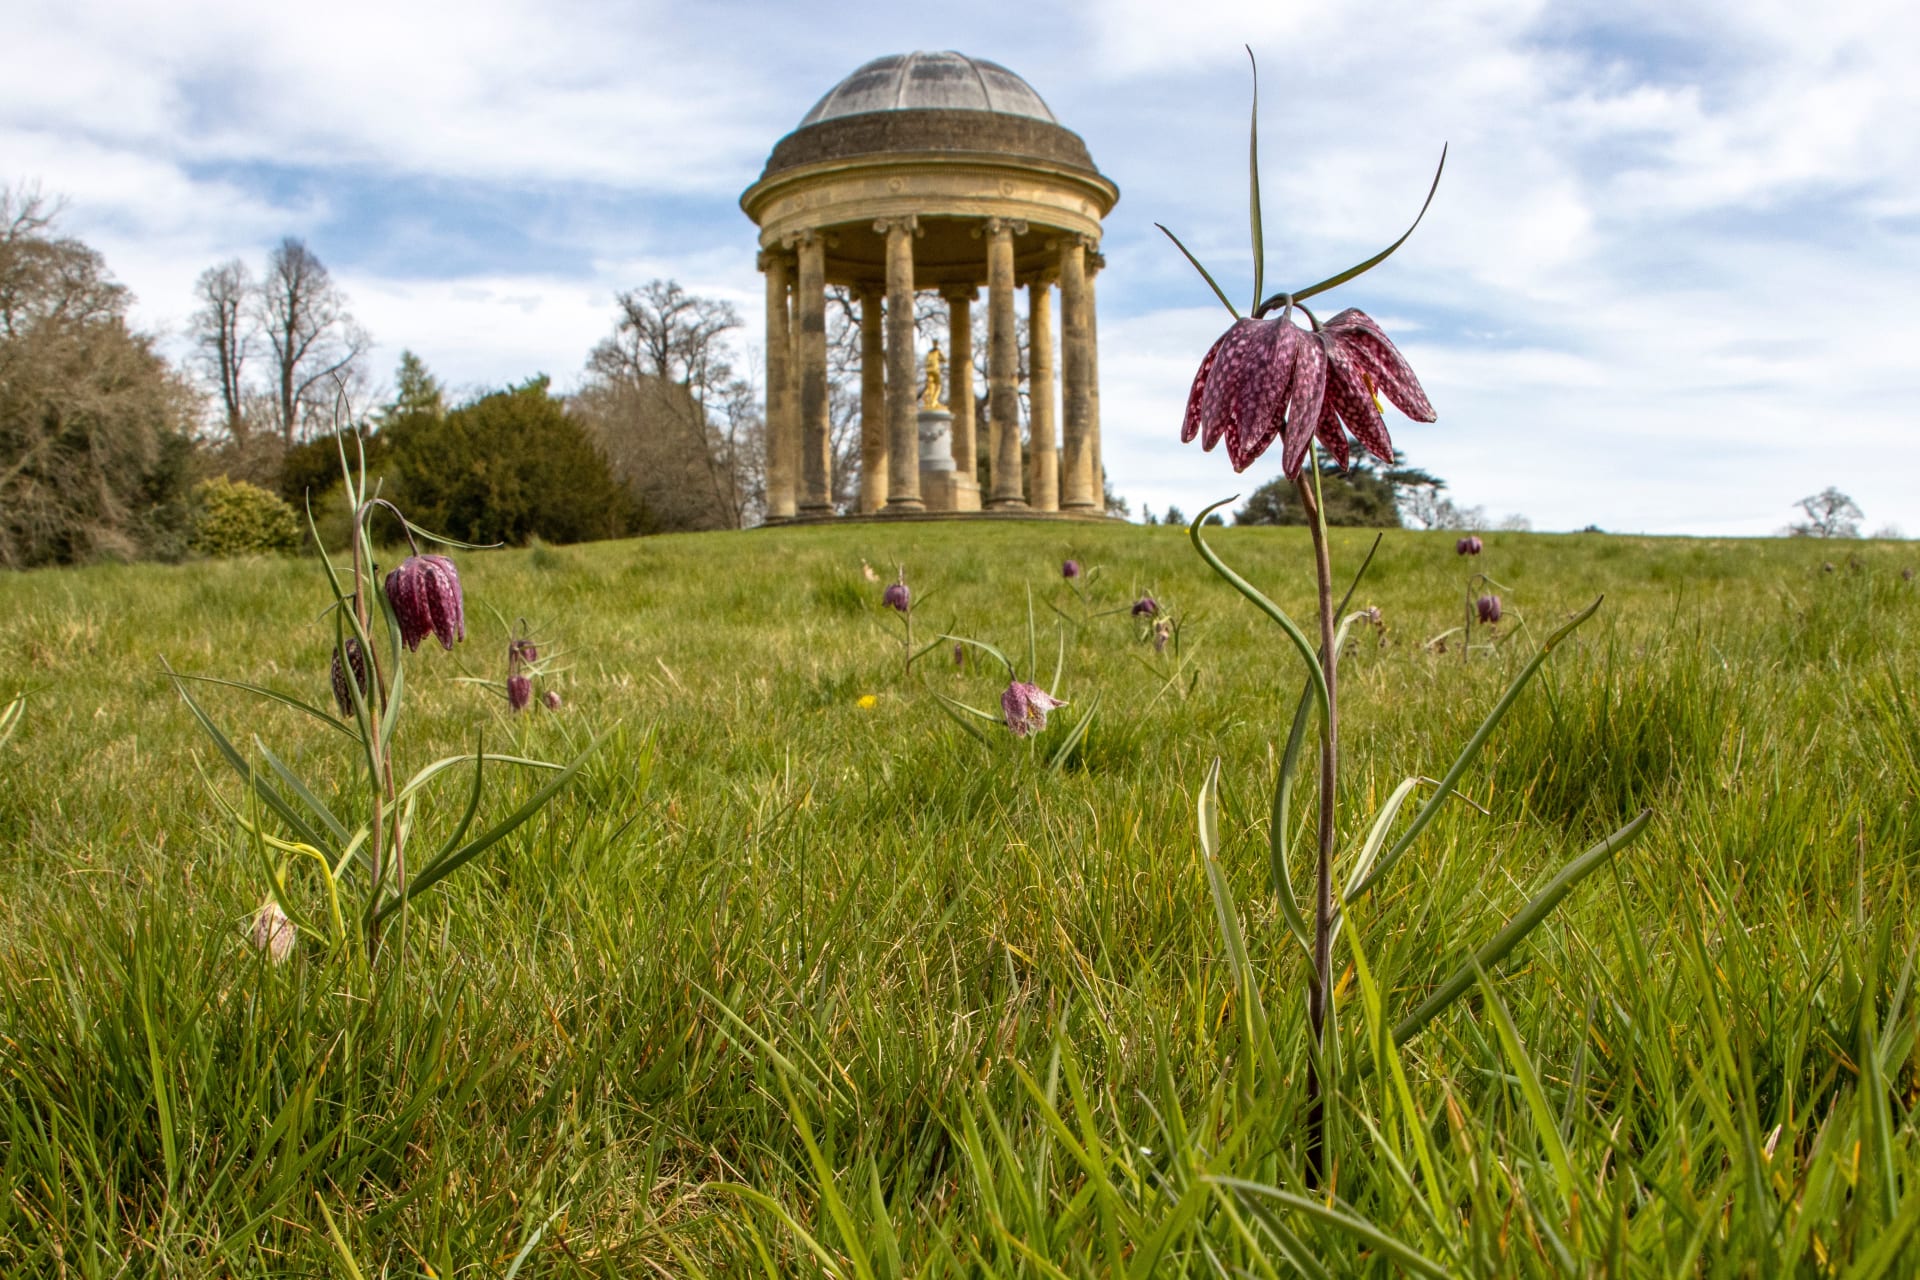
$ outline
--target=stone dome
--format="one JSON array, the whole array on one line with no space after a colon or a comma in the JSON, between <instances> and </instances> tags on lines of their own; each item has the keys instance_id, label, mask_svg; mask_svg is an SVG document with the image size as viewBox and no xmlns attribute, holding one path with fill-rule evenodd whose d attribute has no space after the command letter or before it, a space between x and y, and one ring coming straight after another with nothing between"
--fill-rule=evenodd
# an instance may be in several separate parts
<instances>
[{"instance_id":1,"label":"stone dome","mask_svg":"<svg viewBox=\"0 0 1920 1280\"><path fill-rule=\"evenodd\" d=\"M874 112L929 109L981 111L1059 123L1037 92L1021 77L996 63L954 52L917 52L880 57L861 66L826 93L800 122L800 129L828 120Z\"/></svg>"}]
</instances>

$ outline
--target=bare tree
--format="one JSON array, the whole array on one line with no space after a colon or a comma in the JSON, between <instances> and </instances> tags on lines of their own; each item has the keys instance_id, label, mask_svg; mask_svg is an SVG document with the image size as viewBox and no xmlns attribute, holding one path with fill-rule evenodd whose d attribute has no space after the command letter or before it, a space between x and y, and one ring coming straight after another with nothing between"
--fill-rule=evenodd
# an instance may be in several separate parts
<instances>
[{"instance_id":1,"label":"bare tree","mask_svg":"<svg viewBox=\"0 0 1920 1280\"><path fill-rule=\"evenodd\" d=\"M259 299L259 320L274 361L275 409L284 444L291 446L300 437L309 419L321 419L330 413L341 384L358 376L360 362L371 346L371 339L346 310L345 299L322 262L297 238L287 237L271 252Z\"/></svg>"},{"instance_id":2,"label":"bare tree","mask_svg":"<svg viewBox=\"0 0 1920 1280\"><path fill-rule=\"evenodd\" d=\"M86 244L51 232L58 209L33 191L0 190L0 566L18 567L155 551L163 541L157 517L184 492L190 444L185 430L194 405L190 393L160 358L148 337L130 331L124 319L131 295L109 277L102 257Z\"/></svg>"},{"instance_id":3,"label":"bare tree","mask_svg":"<svg viewBox=\"0 0 1920 1280\"><path fill-rule=\"evenodd\" d=\"M734 375L724 338L741 323L731 303L688 294L676 281L658 280L616 296L620 312L614 333L595 347L588 360L588 381L575 403L618 475L633 488L655 522L663 528L741 527L759 501L752 478L758 474L759 418L751 383Z\"/></svg>"},{"instance_id":4,"label":"bare tree","mask_svg":"<svg viewBox=\"0 0 1920 1280\"><path fill-rule=\"evenodd\" d=\"M1807 520L1789 525L1786 531L1789 535L1828 538L1858 538L1863 514L1858 505L1848 496L1832 485L1819 493L1803 498L1796 505L1806 514Z\"/></svg>"},{"instance_id":5,"label":"bare tree","mask_svg":"<svg viewBox=\"0 0 1920 1280\"><path fill-rule=\"evenodd\" d=\"M216 384L227 433L235 442L243 442L248 432L247 393L243 370L253 352L256 333L252 302L256 289L249 270L239 258L204 270L195 285L195 295L201 304L190 320L190 331L195 345L197 361L203 373Z\"/></svg>"}]
</instances>

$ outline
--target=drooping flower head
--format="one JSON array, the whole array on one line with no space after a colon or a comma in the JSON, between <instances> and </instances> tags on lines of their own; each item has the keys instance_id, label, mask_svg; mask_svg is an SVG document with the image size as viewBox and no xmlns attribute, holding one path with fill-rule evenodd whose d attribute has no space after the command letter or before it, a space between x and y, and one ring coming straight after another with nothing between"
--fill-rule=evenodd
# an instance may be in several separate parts
<instances>
[{"instance_id":1,"label":"drooping flower head","mask_svg":"<svg viewBox=\"0 0 1920 1280\"><path fill-rule=\"evenodd\" d=\"M1475 607L1479 622L1488 625L1497 624L1501 619L1503 611L1500 597L1495 594L1486 594L1477 598Z\"/></svg>"},{"instance_id":2,"label":"drooping flower head","mask_svg":"<svg viewBox=\"0 0 1920 1280\"><path fill-rule=\"evenodd\" d=\"M1071 580L1081 577L1081 567L1078 561L1073 559L1068 559L1063 562L1061 571L1063 578Z\"/></svg>"},{"instance_id":3,"label":"drooping flower head","mask_svg":"<svg viewBox=\"0 0 1920 1280\"><path fill-rule=\"evenodd\" d=\"M1162 617L1156 622L1153 631L1153 643L1157 653L1164 651L1171 638L1172 632L1172 619Z\"/></svg>"},{"instance_id":4,"label":"drooping flower head","mask_svg":"<svg viewBox=\"0 0 1920 1280\"><path fill-rule=\"evenodd\" d=\"M1131 616L1138 617L1155 617L1159 612L1159 606L1156 600L1149 594L1144 594L1132 605Z\"/></svg>"},{"instance_id":5,"label":"drooping flower head","mask_svg":"<svg viewBox=\"0 0 1920 1280\"><path fill-rule=\"evenodd\" d=\"M250 927L250 939L254 948L266 954L275 965L282 963L291 955L296 939L296 927L274 898L268 898L255 913Z\"/></svg>"},{"instance_id":6,"label":"drooping flower head","mask_svg":"<svg viewBox=\"0 0 1920 1280\"><path fill-rule=\"evenodd\" d=\"M1018 737L1025 738L1031 733L1045 731L1048 711L1067 705L1031 683L1013 680L1003 694L1001 700L1006 726Z\"/></svg>"},{"instance_id":7,"label":"drooping flower head","mask_svg":"<svg viewBox=\"0 0 1920 1280\"><path fill-rule=\"evenodd\" d=\"M517 713L526 709L532 701L532 682L529 676L517 673L509 676L506 682L507 697L510 710Z\"/></svg>"},{"instance_id":8,"label":"drooping flower head","mask_svg":"<svg viewBox=\"0 0 1920 1280\"><path fill-rule=\"evenodd\" d=\"M557 710L561 707L563 702L561 694L556 690L550 689L543 695L542 702L550 710Z\"/></svg>"},{"instance_id":9,"label":"drooping flower head","mask_svg":"<svg viewBox=\"0 0 1920 1280\"><path fill-rule=\"evenodd\" d=\"M455 641L464 639L464 603L458 574L452 561L441 555L412 555L388 574L385 580L385 592L400 627L402 641L410 651L417 651L420 642L429 634L435 636L446 650L451 650Z\"/></svg>"},{"instance_id":10,"label":"drooping flower head","mask_svg":"<svg viewBox=\"0 0 1920 1280\"><path fill-rule=\"evenodd\" d=\"M886 587L883 592L882 603L904 614L910 610L910 591L904 580L897 580Z\"/></svg>"},{"instance_id":11,"label":"drooping flower head","mask_svg":"<svg viewBox=\"0 0 1920 1280\"><path fill-rule=\"evenodd\" d=\"M358 685L363 703L370 697L371 687L368 669L362 649L356 637L345 637L344 646L337 646L330 664L331 687L338 708L343 718L354 714L352 686ZM351 685L348 674L351 670Z\"/></svg>"},{"instance_id":12,"label":"drooping flower head","mask_svg":"<svg viewBox=\"0 0 1920 1280\"><path fill-rule=\"evenodd\" d=\"M1477 556L1483 551L1483 543L1479 537L1470 535L1459 539L1456 544L1456 554L1464 556Z\"/></svg>"},{"instance_id":13,"label":"drooping flower head","mask_svg":"<svg viewBox=\"0 0 1920 1280\"><path fill-rule=\"evenodd\" d=\"M508 654L510 667L530 666L538 661L538 649L530 639L516 638L510 642Z\"/></svg>"},{"instance_id":14,"label":"drooping flower head","mask_svg":"<svg viewBox=\"0 0 1920 1280\"><path fill-rule=\"evenodd\" d=\"M1382 463L1394 461L1393 447L1377 398L1381 393L1410 418L1431 423L1437 416L1409 365L1371 317L1351 308L1308 331L1293 322L1291 301L1277 318L1239 318L1205 355L1192 383L1181 433L1183 443L1199 438L1206 451L1224 439L1234 471L1244 471L1279 438L1283 441L1282 470L1289 479L1299 476L1311 440L1316 438L1343 470L1349 462L1348 432Z\"/></svg>"}]
</instances>

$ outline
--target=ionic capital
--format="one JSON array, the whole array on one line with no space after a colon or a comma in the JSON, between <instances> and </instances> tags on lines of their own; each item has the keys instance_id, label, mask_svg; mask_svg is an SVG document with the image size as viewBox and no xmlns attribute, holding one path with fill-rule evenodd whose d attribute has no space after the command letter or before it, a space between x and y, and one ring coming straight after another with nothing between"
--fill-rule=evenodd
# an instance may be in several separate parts
<instances>
[{"instance_id":1,"label":"ionic capital","mask_svg":"<svg viewBox=\"0 0 1920 1280\"><path fill-rule=\"evenodd\" d=\"M986 237L998 237L1004 234L1011 235L1025 235L1028 230L1028 222L1024 219L1006 218L996 216L984 219L981 224L973 228L972 234L975 238Z\"/></svg>"},{"instance_id":2,"label":"ionic capital","mask_svg":"<svg viewBox=\"0 0 1920 1280\"><path fill-rule=\"evenodd\" d=\"M793 250L819 243L826 247L838 247L838 238L828 234L819 228L809 228L787 233L781 237L781 244L784 249Z\"/></svg>"},{"instance_id":3,"label":"ionic capital","mask_svg":"<svg viewBox=\"0 0 1920 1280\"><path fill-rule=\"evenodd\" d=\"M1090 249L1086 255L1086 269L1090 276L1104 268L1106 261L1103 253Z\"/></svg>"},{"instance_id":4,"label":"ionic capital","mask_svg":"<svg viewBox=\"0 0 1920 1280\"><path fill-rule=\"evenodd\" d=\"M943 286L940 290L940 295L942 299L950 303L963 302L972 302L978 299L978 287L972 284L952 284Z\"/></svg>"},{"instance_id":5,"label":"ionic capital","mask_svg":"<svg viewBox=\"0 0 1920 1280\"><path fill-rule=\"evenodd\" d=\"M872 230L883 235L889 235L896 229L918 236L924 235L924 230L920 227L917 214L908 214L875 219Z\"/></svg>"},{"instance_id":6,"label":"ionic capital","mask_svg":"<svg viewBox=\"0 0 1920 1280\"><path fill-rule=\"evenodd\" d=\"M757 254L757 268L764 273L777 266L788 268L793 267L793 254L786 250L764 249Z\"/></svg>"}]
</instances>

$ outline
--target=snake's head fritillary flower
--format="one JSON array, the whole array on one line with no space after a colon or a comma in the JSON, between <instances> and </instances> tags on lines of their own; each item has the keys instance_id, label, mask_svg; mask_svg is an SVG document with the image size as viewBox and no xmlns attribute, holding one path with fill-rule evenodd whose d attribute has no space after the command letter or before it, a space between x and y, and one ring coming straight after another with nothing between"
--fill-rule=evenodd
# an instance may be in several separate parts
<instances>
[{"instance_id":1,"label":"snake's head fritillary flower","mask_svg":"<svg viewBox=\"0 0 1920 1280\"><path fill-rule=\"evenodd\" d=\"M282 963L291 955L296 939L296 927L273 898L268 898L255 913L250 930L250 939L254 947L266 954L274 964Z\"/></svg>"},{"instance_id":2,"label":"snake's head fritillary flower","mask_svg":"<svg viewBox=\"0 0 1920 1280\"><path fill-rule=\"evenodd\" d=\"M557 710L563 705L562 695L556 690L549 689L542 697L542 702L548 710Z\"/></svg>"},{"instance_id":3,"label":"snake's head fritillary flower","mask_svg":"<svg viewBox=\"0 0 1920 1280\"><path fill-rule=\"evenodd\" d=\"M1073 559L1068 559L1063 562L1061 571L1063 578L1071 580L1081 577L1081 567L1078 561Z\"/></svg>"},{"instance_id":4,"label":"snake's head fritillary flower","mask_svg":"<svg viewBox=\"0 0 1920 1280\"><path fill-rule=\"evenodd\" d=\"M1144 595L1132 604L1131 616L1154 618L1159 612L1159 606L1156 600L1150 595Z\"/></svg>"},{"instance_id":5,"label":"snake's head fritillary flower","mask_svg":"<svg viewBox=\"0 0 1920 1280\"><path fill-rule=\"evenodd\" d=\"M1033 684L1016 680L1010 683L1001 700L1006 726L1018 737L1026 737L1031 733L1045 731L1048 712L1067 705Z\"/></svg>"},{"instance_id":6,"label":"snake's head fritillary flower","mask_svg":"<svg viewBox=\"0 0 1920 1280\"><path fill-rule=\"evenodd\" d=\"M1503 614L1502 603L1498 595L1487 594L1479 597L1475 605L1478 618L1481 623L1489 625L1498 624Z\"/></svg>"},{"instance_id":7,"label":"snake's head fritillary flower","mask_svg":"<svg viewBox=\"0 0 1920 1280\"><path fill-rule=\"evenodd\" d=\"M910 608L910 591L905 581L894 581L883 590L882 604L905 614Z\"/></svg>"},{"instance_id":8,"label":"snake's head fritillary flower","mask_svg":"<svg viewBox=\"0 0 1920 1280\"><path fill-rule=\"evenodd\" d=\"M354 714L353 686L358 685L363 702L371 696L368 667L357 637L348 636L342 646L337 646L330 664L331 685L336 704L343 718ZM351 670L351 685L348 681Z\"/></svg>"},{"instance_id":9,"label":"snake's head fritillary flower","mask_svg":"<svg viewBox=\"0 0 1920 1280\"><path fill-rule=\"evenodd\" d=\"M1383 463L1394 461L1393 446L1376 397L1383 394L1412 419L1430 422L1437 416L1407 362L1372 319L1356 309L1347 310L1309 331L1294 324L1290 304L1275 318L1239 318L1206 354L1192 384L1180 436L1185 443L1198 437L1207 451L1224 438L1234 471L1244 471L1279 438L1283 441L1282 470L1290 479L1299 476L1311 440L1317 438L1343 470L1349 461L1348 432Z\"/></svg>"},{"instance_id":10,"label":"snake's head fritillary flower","mask_svg":"<svg viewBox=\"0 0 1920 1280\"><path fill-rule=\"evenodd\" d=\"M1163 617L1156 622L1153 633L1153 643L1157 653L1163 652L1170 640L1172 633L1172 623L1171 619Z\"/></svg>"},{"instance_id":11,"label":"snake's head fritillary flower","mask_svg":"<svg viewBox=\"0 0 1920 1280\"><path fill-rule=\"evenodd\" d=\"M532 683L530 677L517 673L509 676L506 682L507 697L510 710L517 713L526 709L532 701Z\"/></svg>"},{"instance_id":12,"label":"snake's head fritillary flower","mask_svg":"<svg viewBox=\"0 0 1920 1280\"><path fill-rule=\"evenodd\" d=\"M1483 551L1483 544L1481 539L1476 536L1467 536L1458 540L1456 544L1456 554L1464 556L1477 556Z\"/></svg>"},{"instance_id":13,"label":"snake's head fritillary flower","mask_svg":"<svg viewBox=\"0 0 1920 1280\"><path fill-rule=\"evenodd\" d=\"M520 638L510 642L508 654L510 666L515 667L531 665L538 661L538 649L530 639Z\"/></svg>"},{"instance_id":14,"label":"snake's head fritillary flower","mask_svg":"<svg viewBox=\"0 0 1920 1280\"><path fill-rule=\"evenodd\" d=\"M464 606L461 586L457 571L452 561L441 555L412 555L387 575L385 582L386 593L400 627L402 641L410 651L417 651L420 642L429 634L434 635L449 652L456 641L464 639Z\"/></svg>"},{"instance_id":15,"label":"snake's head fritillary flower","mask_svg":"<svg viewBox=\"0 0 1920 1280\"><path fill-rule=\"evenodd\" d=\"M966 654L964 645L956 642L952 651L953 661L955 668L964 668L966 660Z\"/></svg>"}]
</instances>

